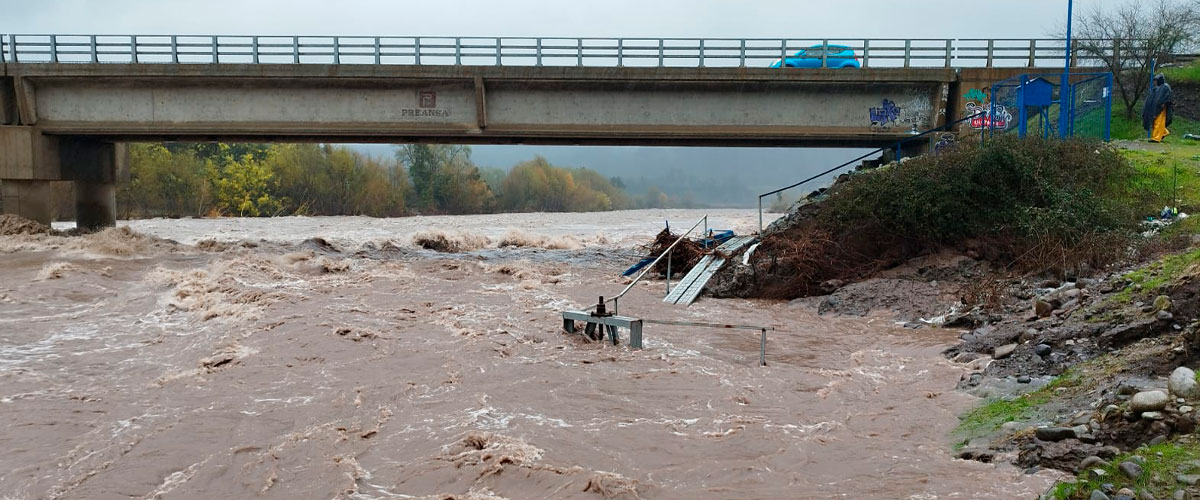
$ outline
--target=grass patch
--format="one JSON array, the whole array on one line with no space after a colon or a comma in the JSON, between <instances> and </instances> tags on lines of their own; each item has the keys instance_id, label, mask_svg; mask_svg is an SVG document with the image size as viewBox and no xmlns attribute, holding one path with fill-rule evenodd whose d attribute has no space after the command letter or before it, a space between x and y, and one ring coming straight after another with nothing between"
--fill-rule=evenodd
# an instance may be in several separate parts
<instances>
[{"instance_id":1,"label":"grass patch","mask_svg":"<svg viewBox=\"0 0 1200 500\"><path fill-rule=\"evenodd\" d=\"M1124 289L1113 295L1105 302L1124 303L1131 301L1136 297L1148 297L1155 294L1164 286L1183 276L1188 269L1200 262L1200 248L1185 252L1168 255L1149 264L1126 273L1123 277L1130 282Z\"/></svg>"},{"instance_id":2,"label":"grass patch","mask_svg":"<svg viewBox=\"0 0 1200 500\"><path fill-rule=\"evenodd\" d=\"M1072 393L1091 384L1082 375L1083 371L1082 364L1073 367L1044 386L1011 399L995 399L964 414L954 432L957 437L961 437L965 441L975 437L992 435L1004 424L1010 422L1029 422L1037 418L1039 408L1048 403L1057 396L1067 393Z\"/></svg>"},{"instance_id":3,"label":"grass patch","mask_svg":"<svg viewBox=\"0 0 1200 500\"><path fill-rule=\"evenodd\" d=\"M1187 82L1200 84L1200 61L1195 61L1188 65L1165 68L1163 68L1162 72L1166 78L1168 83L1175 82Z\"/></svg>"},{"instance_id":4,"label":"grass patch","mask_svg":"<svg viewBox=\"0 0 1200 500\"><path fill-rule=\"evenodd\" d=\"M1147 134L1142 125L1140 114L1131 118L1125 117L1123 111L1114 109L1111 126L1111 138L1129 140L1147 140ZM1200 134L1200 122L1181 116L1176 112L1172 124L1168 127L1171 133L1163 139L1163 144L1200 145L1200 141L1182 138L1184 134ZM1142 106L1139 102L1136 109L1140 111Z\"/></svg>"},{"instance_id":5,"label":"grass patch","mask_svg":"<svg viewBox=\"0 0 1200 500\"><path fill-rule=\"evenodd\" d=\"M1086 470L1076 482L1065 482L1057 484L1052 491L1053 498L1064 500L1076 500L1089 498L1091 491L1101 488L1102 483L1111 483L1117 488L1128 487L1135 490L1148 491L1157 498L1171 498L1174 491L1185 486L1176 481L1176 474L1194 474L1200 471L1200 446L1188 435L1177 440L1146 447L1120 455L1102 466L1094 467L1105 471L1104 477L1092 480ZM1134 460L1134 456L1139 456L1144 459L1142 476L1132 481L1125 478L1118 470L1118 466L1121 462ZM1160 481L1154 480L1156 475Z\"/></svg>"}]
</instances>

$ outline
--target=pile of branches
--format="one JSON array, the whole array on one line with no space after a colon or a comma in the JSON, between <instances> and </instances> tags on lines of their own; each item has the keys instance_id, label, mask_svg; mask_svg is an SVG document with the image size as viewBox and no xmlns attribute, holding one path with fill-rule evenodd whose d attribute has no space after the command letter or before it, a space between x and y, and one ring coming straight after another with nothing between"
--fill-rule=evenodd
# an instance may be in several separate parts
<instances>
[{"instance_id":1,"label":"pile of branches","mask_svg":"<svg viewBox=\"0 0 1200 500\"><path fill-rule=\"evenodd\" d=\"M672 277L677 277L687 273L707 252L696 242L686 238L672 249L669 258ZM667 229L663 229L650 244L645 247L649 256L655 257L663 253L681 237L672 233ZM654 267L652 271L661 277L667 276L668 257L663 257Z\"/></svg>"}]
</instances>

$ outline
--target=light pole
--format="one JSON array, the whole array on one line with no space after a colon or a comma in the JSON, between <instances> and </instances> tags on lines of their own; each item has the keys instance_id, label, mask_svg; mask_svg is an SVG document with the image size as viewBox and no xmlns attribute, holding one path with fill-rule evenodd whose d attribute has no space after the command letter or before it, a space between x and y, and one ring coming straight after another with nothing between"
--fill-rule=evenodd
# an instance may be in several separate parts
<instances>
[{"instance_id":1,"label":"light pole","mask_svg":"<svg viewBox=\"0 0 1200 500\"><path fill-rule=\"evenodd\" d=\"M1072 42L1072 34L1073 0L1068 0L1068 11L1065 46L1065 56L1064 69L1060 89L1060 99L1059 138L1066 138L1068 135L1068 131L1071 115L1073 112L1073 92L1069 83L1070 73Z\"/></svg>"}]
</instances>

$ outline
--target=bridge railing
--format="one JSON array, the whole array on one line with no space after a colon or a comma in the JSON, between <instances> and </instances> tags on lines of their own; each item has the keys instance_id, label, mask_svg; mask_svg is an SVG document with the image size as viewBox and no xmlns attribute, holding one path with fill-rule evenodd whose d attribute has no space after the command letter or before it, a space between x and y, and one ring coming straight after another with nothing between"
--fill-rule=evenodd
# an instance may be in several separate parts
<instances>
[{"instance_id":1,"label":"bridge railing","mask_svg":"<svg viewBox=\"0 0 1200 500\"><path fill-rule=\"evenodd\" d=\"M0 34L0 59L7 62L76 63L163 63L188 64L235 63L255 64L282 63L437 65L649 67L763 67L807 49L807 58L820 59L827 66L830 45L852 48L861 66L883 68L914 67L1061 67L1066 47L1063 39L957 39L649 38L474 37L319 36L140 35L92 35ZM1075 53L1076 65L1096 66L1137 41L1090 41L1101 50Z\"/></svg>"}]
</instances>

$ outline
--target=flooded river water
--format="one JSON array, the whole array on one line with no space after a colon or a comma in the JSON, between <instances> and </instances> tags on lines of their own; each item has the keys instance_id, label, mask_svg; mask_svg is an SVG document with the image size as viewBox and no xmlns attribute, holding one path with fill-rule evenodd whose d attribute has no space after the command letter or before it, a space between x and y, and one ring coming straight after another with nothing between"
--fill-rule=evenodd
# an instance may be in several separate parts
<instances>
[{"instance_id":1,"label":"flooded river water","mask_svg":"<svg viewBox=\"0 0 1200 500\"><path fill-rule=\"evenodd\" d=\"M684 229L704 214L698 210L650 210L596 214L535 214L377 219L355 217L133 221L126 227L84 237L0 236L0 437L0 499L197 499L230 498L308 499L753 498L1031 498L1051 484L1049 472L1028 476L1010 467L953 459L948 434L972 400L952 389L964 371L938 354L957 337L954 331L900 329L887 314L863 318L821 317L808 307L780 302L701 299L689 308L662 303L663 281L642 282L621 301L621 313L658 319L771 325L766 367L758 367L759 332L647 325L644 351L593 343L561 334L561 310L591 305L598 295L613 295L627 283L618 274L639 256L633 245L650 239L666 220ZM447 255L412 247L413 235L422 231L459 238L470 251ZM711 210L711 226L747 232L758 226L754 210Z\"/></svg>"}]
</instances>

